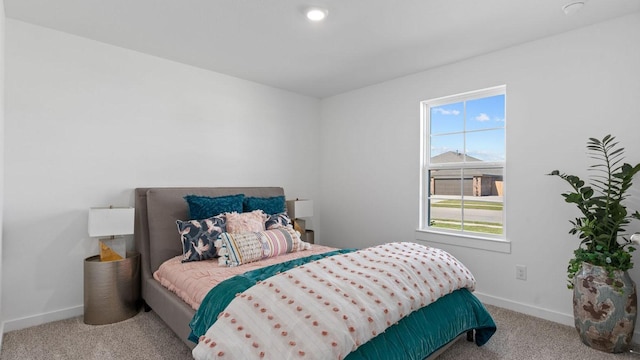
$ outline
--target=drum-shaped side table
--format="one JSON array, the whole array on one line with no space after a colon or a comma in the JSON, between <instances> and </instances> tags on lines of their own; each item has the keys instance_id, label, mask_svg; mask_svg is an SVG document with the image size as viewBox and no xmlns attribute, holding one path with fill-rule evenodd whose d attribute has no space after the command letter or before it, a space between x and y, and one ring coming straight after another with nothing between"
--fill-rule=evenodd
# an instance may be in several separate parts
<instances>
[{"instance_id":1,"label":"drum-shaped side table","mask_svg":"<svg viewBox=\"0 0 640 360\"><path fill-rule=\"evenodd\" d=\"M110 324L124 320L136 315L140 307L140 253L127 253L127 258L119 260L101 262L99 255L84 259L84 323L94 325Z\"/></svg>"}]
</instances>

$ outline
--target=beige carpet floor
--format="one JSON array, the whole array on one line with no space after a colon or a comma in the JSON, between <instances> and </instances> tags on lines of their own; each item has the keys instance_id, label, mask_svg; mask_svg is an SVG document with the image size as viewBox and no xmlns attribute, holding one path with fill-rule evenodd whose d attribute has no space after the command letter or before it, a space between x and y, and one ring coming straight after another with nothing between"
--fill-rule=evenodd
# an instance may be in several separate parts
<instances>
[{"instance_id":1,"label":"beige carpet floor","mask_svg":"<svg viewBox=\"0 0 640 360\"><path fill-rule=\"evenodd\" d=\"M146 313L142 312L132 318L112 325L93 326L84 324L81 317L55 322L4 334L0 358L4 360L16 360L81 359L86 360L135 359L174 360L191 359L190 350L163 323L153 312ZM462 339L441 355L437 360L468 359L495 360L547 360L570 359L582 360L633 359L640 360L640 355L628 353L622 354L607 354L591 349L581 343L574 328L543 320L492 306L487 306L497 325L498 331L483 348Z\"/></svg>"}]
</instances>

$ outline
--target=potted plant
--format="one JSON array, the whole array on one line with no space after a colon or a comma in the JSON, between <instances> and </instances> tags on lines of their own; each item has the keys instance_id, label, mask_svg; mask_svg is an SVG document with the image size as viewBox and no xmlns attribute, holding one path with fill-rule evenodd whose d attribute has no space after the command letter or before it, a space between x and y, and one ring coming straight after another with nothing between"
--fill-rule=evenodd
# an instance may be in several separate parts
<instances>
[{"instance_id":1,"label":"potted plant","mask_svg":"<svg viewBox=\"0 0 640 360\"><path fill-rule=\"evenodd\" d=\"M592 173L587 183L575 175L569 175L554 169L549 175L557 176L565 180L573 190L562 194L566 202L575 204L580 212L580 216L569 222L573 225L568 233L579 236L580 243L569 262L568 271L568 287L574 290L573 299L575 325L584 343L599 350L610 352L623 352L629 349L635 325L637 300L635 284L626 271L633 267L631 253L635 250L631 240L624 236L625 227L633 218L640 219L639 211L629 214L625 205L626 194L632 184L632 178L640 169L640 164L633 166L624 162L624 148L619 147L613 136L607 135L602 140L590 138L587 143L588 155L596 162L587 169Z\"/></svg>"}]
</instances>

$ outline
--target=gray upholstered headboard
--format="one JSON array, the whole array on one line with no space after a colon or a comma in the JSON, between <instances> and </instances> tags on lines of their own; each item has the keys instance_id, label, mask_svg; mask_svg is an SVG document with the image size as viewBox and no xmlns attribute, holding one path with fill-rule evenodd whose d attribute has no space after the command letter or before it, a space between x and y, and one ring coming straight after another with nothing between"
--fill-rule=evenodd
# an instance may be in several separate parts
<instances>
[{"instance_id":1,"label":"gray upholstered headboard","mask_svg":"<svg viewBox=\"0 0 640 360\"><path fill-rule=\"evenodd\" d=\"M182 248L176 225L176 220L188 220L188 209L187 204L183 197L191 194L211 197L240 194L252 197L261 197L284 196L284 190L280 187L221 187L217 188L195 187L186 187L182 188L136 188L135 193L135 226L134 235L136 250L141 253L142 279L151 278L153 273L166 259L182 254Z\"/></svg>"}]
</instances>

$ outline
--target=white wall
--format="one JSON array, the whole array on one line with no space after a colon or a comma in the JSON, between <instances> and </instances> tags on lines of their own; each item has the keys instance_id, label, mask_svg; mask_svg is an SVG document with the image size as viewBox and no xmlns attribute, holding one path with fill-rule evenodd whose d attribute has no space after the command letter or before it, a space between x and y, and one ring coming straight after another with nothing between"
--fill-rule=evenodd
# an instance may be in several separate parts
<instances>
[{"instance_id":1,"label":"white wall","mask_svg":"<svg viewBox=\"0 0 640 360\"><path fill-rule=\"evenodd\" d=\"M322 221L321 231L327 245L360 247L391 241L409 241L416 238L419 204L420 101L503 84L507 84L507 183L506 194L507 237L511 244L511 254L437 244L463 261L477 277L477 291L484 301L572 325L571 293L565 286L567 262L579 241L567 233L570 227L568 220L577 215L577 210L562 200L560 193L568 189L561 180L543 175L555 169L585 176L588 160L584 153L587 138L614 134L627 149L627 162L640 163L640 12L629 16L557 36L544 39L322 100L321 151L322 194L318 203ZM640 178L635 179L631 202L640 209ZM515 264L528 266L528 279L524 281L515 279ZM634 256L637 268L632 271L633 278L640 282L640 253ZM636 222L629 230L640 231L640 223Z\"/></svg>"},{"instance_id":2,"label":"white wall","mask_svg":"<svg viewBox=\"0 0 640 360\"><path fill-rule=\"evenodd\" d=\"M2 273L3 223L4 186L4 112L4 91L5 87L4 76L4 67L5 29L5 22L4 1L0 0L0 310L2 307ZM3 324L1 317L0 320L0 349L2 344Z\"/></svg>"},{"instance_id":3,"label":"white wall","mask_svg":"<svg viewBox=\"0 0 640 360\"><path fill-rule=\"evenodd\" d=\"M282 186L290 197L318 197L318 174L319 139L311 134L318 134L320 107L319 100L287 92L9 19L7 23L6 59L6 118L5 203L2 317L5 321L5 331L81 314L83 303L83 259L97 253L97 240L87 236L87 211L91 206L133 205L133 188L150 186Z\"/></svg>"},{"instance_id":4,"label":"white wall","mask_svg":"<svg viewBox=\"0 0 640 360\"><path fill-rule=\"evenodd\" d=\"M418 216L420 101L501 84L508 84L507 237L512 243L511 254L440 245L466 263L477 276L478 292L485 301L565 323L571 323L571 293L565 289L565 264L578 242L566 233L575 210L563 202L559 194L567 188L557 179L543 176L554 168L583 175L588 161L584 155L585 138L612 133L626 146L628 162L640 162L640 107L640 13L326 99L316 100L12 20L6 22L6 77L4 229L2 264L2 317L7 331L82 313L82 259L97 252L96 241L86 235L87 208L95 205L133 205L132 188L146 186L282 185L290 196L316 199L315 227L327 245L360 247L389 241L414 239ZM515 263L528 266L528 281L515 280ZM640 206L640 180L636 180L630 203ZM640 282L640 260L631 275Z\"/></svg>"}]
</instances>

